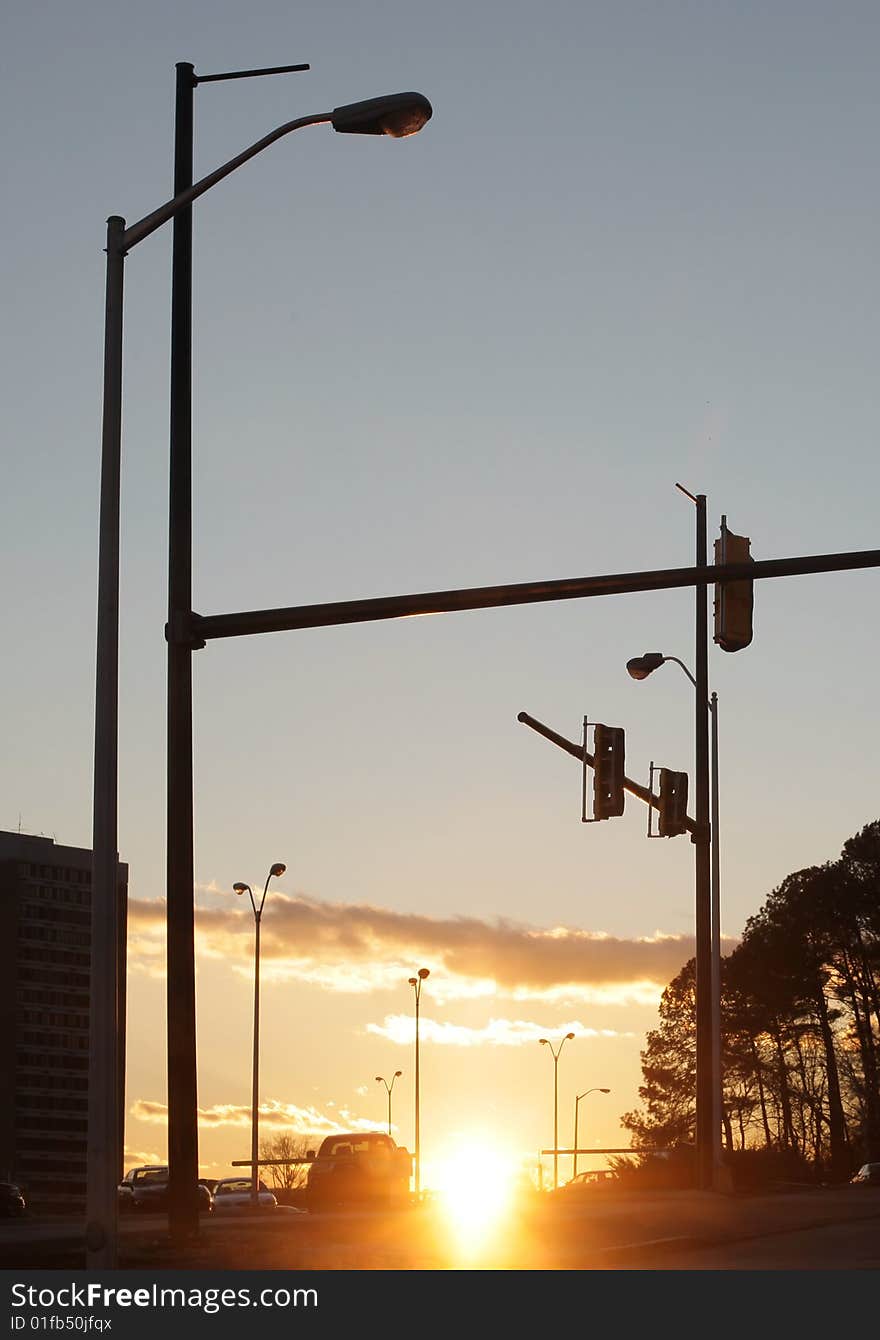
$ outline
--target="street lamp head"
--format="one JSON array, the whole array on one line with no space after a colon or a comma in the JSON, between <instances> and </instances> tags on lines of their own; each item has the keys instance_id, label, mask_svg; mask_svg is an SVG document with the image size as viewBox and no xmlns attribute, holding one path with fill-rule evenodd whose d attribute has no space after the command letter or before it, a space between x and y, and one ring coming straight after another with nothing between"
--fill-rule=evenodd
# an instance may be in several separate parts
<instances>
[{"instance_id":1,"label":"street lamp head","mask_svg":"<svg viewBox=\"0 0 880 1340\"><path fill-rule=\"evenodd\" d=\"M286 865L282 863L274 863L270 869L270 875L274 877L281 877L286 871Z\"/></svg>"},{"instance_id":2,"label":"street lamp head","mask_svg":"<svg viewBox=\"0 0 880 1340\"><path fill-rule=\"evenodd\" d=\"M418 980L415 976L408 979L408 984L415 986L418 984Z\"/></svg>"},{"instance_id":3,"label":"street lamp head","mask_svg":"<svg viewBox=\"0 0 880 1340\"><path fill-rule=\"evenodd\" d=\"M399 1071L394 1072L394 1078L403 1076L402 1075L402 1071L398 1070Z\"/></svg>"},{"instance_id":4,"label":"street lamp head","mask_svg":"<svg viewBox=\"0 0 880 1340\"><path fill-rule=\"evenodd\" d=\"M565 1036L567 1040L572 1040L576 1037L575 1036L574 1032L568 1032Z\"/></svg>"},{"instance_id":5,"label":"street lamp head","mask_svg":"<svg viewBox=\"0 0 880 1340\"><path fill-rule=\"evenodd\" d=\"M664 663L665 659L662 653L651 652L627 661L626 666L629 675L635 680L643 680Z\"/></svg>"},{"instance_id":6,"label":"street lamp head","mask_svg":"<svg viewBox=\"0 0 880 1340\"><path fill-rule=\"evenodd\" d=\"M397 138L409 136L418 132L431 117L433 108L427 98L417 92L408 92L365 100L335 108L331 117L331 123L337 132L362 134L385 135Z\"/></svg>"},{"instance_id":7,"label":"street lamp head","mask_svg":"<svg viewBox=\"0 0 880 1340\"><path fill-rule=\"evenodd\" d=\"M233 890L237 895L242 895L249 890L249 886L245 883L237 882L233 884Z\"/></svg>"},{"instance_id":8,"label":"street lamp head","mask_svg":"<svg viewBox=\"0 0 880 1340\"><path fill-rule=\"evenodd\" d=\"M418 970L418 977L423 980L427 979L430 975L430 971L426 968L422 968Z\"/></svg>"},{"instance_id":9,"label":"street lamp head","mask_svg":"<svg viewBox=\"0 0 880 1340\"><path fill-rule=\"evenodd\" d=\"M604 1094L608 1094L610 1093L610 1089L608 1088L602 1087L598 1090Z\"/></svg>"},{"instance_id":10,"label":"street lamp head","mask_svg":"<svg viewBox=\"0 0 880 1340\"><path fill-rule=\"evenodd\" d=\"M384 1080L382 1076L376 1076L375 1078L376 1082L384 1082Z\"/></svg>"},{"instance_id":11,"label":"street lamp head","mask_svg":"<svg viewBox=\"0 0 880 1340\"><path fill-rule=\"evenodd\" d=\"M540 1038L538 1042L542 1045L549 1045L549 1043L548 1039L544 1038Z\"/></svg>"}]
</instances>

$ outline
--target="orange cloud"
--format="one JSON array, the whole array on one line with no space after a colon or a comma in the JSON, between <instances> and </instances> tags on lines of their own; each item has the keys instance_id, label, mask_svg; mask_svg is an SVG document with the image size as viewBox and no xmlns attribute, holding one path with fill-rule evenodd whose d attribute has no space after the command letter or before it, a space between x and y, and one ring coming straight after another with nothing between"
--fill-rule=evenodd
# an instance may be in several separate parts
<instances>
[{"instance_id":1,"label":"orange cloud","mask_svg":"<svg viewBox=\"0 0 880 1340\"><path fill-rule=\"evenodd\" d=\"M321 1136L352 1129L375 1130L385 1129L382 1124L354 1116L347 1108L338 1108L338 1117L330 1117L312 1107L303 1108L296 1105L275 1100L261 1102L259 1109L260 1128L269 1127L289 1130L296 1134ZM198 1109L198 1124L202 1129L231 1128L250 1128L252 1114L250 1106L226 1104L216 1104L210 1107ZM129 1109L129 1116L138 1121L167 1126L168 1115L167 1104L152 1100L137 1099Z\"/></svg>"},{"instance_id":2,"label":"orange cloud","mask_svg":"<svg viewBox=\"0 0 880 1340\"><path fill-rule=\"evenodd\" d=\"M580 1000L596 1003L656 1003L659 993L695 951L693 937L662 934L628 939L571 927L538 928L502 919L490 922L467 917L436 918L399 912L364 904L334 903L276 893L262 925L261 954L265 975L301 980L335 991L362 993L380 990L410 975L415 964L424 962L432 971L432 987L438 999L507 995L515 999ZM249 908L199 906L195 912L200 953L229 960L249 973L254 922ZM165 921L165 902L131 900L129 911L131 953L148 964L160 950Z\"/></svg>"},{"instance_id":3,"label":"orange cloud","mask_svg":"<svg viewBox=\"0 0 880 1340\"><path fill-rule=\"evenodd\" d=\"M594 1039L607 1038L634 1037L634 1033L622 1033L608 1029L599 1030L585 1026L578 1021L555 1023L550 1027L530 1021L493 1018L484 1026L477 1028L460 1025L445 1021L439 1022L422 1015L420 1022L420 1038L441 1045L468 1047L481 1045L506 1046L518 1046L535 1042L550 1032L554 1036L572 1032L575 1036ZM396 1043L409 1045L414 1041L415 1023L411 1015L387 1015L382 1025L368 1023L366 1031Z\"/></svg>"}]
</instances>

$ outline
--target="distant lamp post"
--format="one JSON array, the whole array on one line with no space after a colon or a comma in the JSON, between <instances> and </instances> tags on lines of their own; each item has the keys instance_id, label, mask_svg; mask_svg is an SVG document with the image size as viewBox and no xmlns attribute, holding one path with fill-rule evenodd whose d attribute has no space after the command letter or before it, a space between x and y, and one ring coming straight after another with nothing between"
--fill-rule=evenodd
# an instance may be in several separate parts
<instances>
[{"instance_id":1,"label":"distant lamp post","mask_svg":"<svg viewBox=\"0 0 880 1340\"><path fill-rule=\"evenodd\" d=\"M391 1137L392 1129L392 1092L396 1078L401 1077L402 1073L399 1069L394 1074L389 1085L388 1081L383 1076L376 1076L376 1082L384 1084L387 1091L388 1113L388 1133Z\"/></svg>"},{"instance_id":2,"label":"distant lamp post","mask_svg":"<svg viewBox=\"0 0 880 1340\"><path fill-rule=\"evenodd\" d=\"M248 892L254 913L255 925L254 1015L253 1036L252 1115L251 1160L252 1172L251 1199L254 1209L259 1206L259 1150L258 1125L259 1061L260 965L260 934L261 918L270 878L283 876L287 868L282 862L271 865L264 887L263 893L258 907L251 886L240 882L233 884L233 891L240 896Z\"/></svg>"},{"instance_id":3,"label":"distant lamp post","mask_svg":"<svg viewBox=\"0 0 880 1340\"><path fill-rule=\"evenodd\" d=\"M723 1115L723 1079L722 1075L720 1002L721 992L720 945L720 893L718 707L717 693L712 692L707 704L711 723L711 812L710 816L711 878L710 913L711 957L710 964L712 1093L712 1121L711 1154L715 1185L720 1189L722 1156L721 1131ZM697 692L697 681L684 662L676 657L652 652L626 661L627 672L636 681L644 680L666 662L673 662L680 667Z\"/></svg>"},{"instance_id":4,"label":"distant lamp post","mask_svg":"<svg viewBox=\"0 0 880 1340\"><path fill-rule=\"evenodd\" d=\"M419 1058L419 1020L421 986L431 973L425 968L420 968L416 976L408 978L408 984L414 988L415 1008L415 1137L414 1160L414 1187L416 1198L420 1197L420 1178L421 1174L420 1155L420 1081Z\"/></svg>"},{"instance_id":5,"label":"distant lamp post","mask_svg":"<svg viewBox=\"0 0 880 1340\"><path fill-rule=\"evenodd\" d=\"M589 1089L583 1093L576 1096L574 1118L574 1129L573 1177L577 1177L578 1137L578 1108L580 1100L593 1092L601 1092L605 1094L610 1093L610 1089L602 1087L598 1087Z\"/></svg>"},{"instance_id":6,"label":"distant lamp post","mask_svg":"<svg viewBox=\"0 0 880 1340\"><path fill-rule=\"evenodd\" d=\"M575 1033L569 1032L560 1041L558 1046L555 1050L547 1038L538 1039L541 1045L547 1045L550 1049L554 1062L554 1134L553 1149L554 1171L554 1189L558 1189L558 1059L565 1041L574 1039Z\"/></svg>"}]
</instances>

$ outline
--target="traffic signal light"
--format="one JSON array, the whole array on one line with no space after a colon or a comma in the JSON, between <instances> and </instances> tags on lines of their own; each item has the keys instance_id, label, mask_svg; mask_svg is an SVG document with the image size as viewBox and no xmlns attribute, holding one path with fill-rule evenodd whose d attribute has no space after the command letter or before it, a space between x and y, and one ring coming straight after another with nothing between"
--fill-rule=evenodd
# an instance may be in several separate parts
<instances>
[{"instance_id":1,"label":"traffic signal light","mask_svg":"<svg viewBox=\"0 0 880 1340\"><path fill-rule=\"evenodd\" d=\"M714 640L724 651L735 652L749 645L752 641L753 597L754 582L749 579L715 584L715 611ZM751 562L749 538L735 534L727 529L726 517L722 517L720 538L714 542L714 556L716 565Z\"/></svg>"},{"instance_id":2,"label":"traffic signal light","mask_svg":"<svg viewBox=\"0 0 880 1340\"><path fill-rule=\"evenodd\" d=\"M660 768L659 807L659 835L663 837L673 837L686 831L688 788L688 778L686 773Z\"/></svg>"},{"instance_id":3,"label":"traffic signal light","mask_svg":"<svg viewBox=\"0 0 880 1340\"><path fill-rule=\"evenodd\" d=\"M624 765L625 751L625 734L623 729L610 727L597 723L594 728L594 750L593 809L596 820L620 816L624 811L625 796L624 789L625 769Z\"/></svg>"}]
</instances>

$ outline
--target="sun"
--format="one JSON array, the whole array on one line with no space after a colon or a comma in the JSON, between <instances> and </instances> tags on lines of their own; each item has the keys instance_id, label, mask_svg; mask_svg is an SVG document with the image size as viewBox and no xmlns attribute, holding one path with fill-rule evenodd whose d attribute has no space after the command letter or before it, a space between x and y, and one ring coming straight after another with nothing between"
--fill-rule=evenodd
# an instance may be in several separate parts
<instances>
[{"instance_id":1,"label":"sun","mask_svg":"<svg viewBox=\"0 0 880 1340\"><path fill-rule=\"evenodd\" d=\"M459 1251L466 1256L473 1256L489 1246L501 1232L513 1199L517 1168L516 1157L484 1137L465 1136L458 1138L434 1163L431 1169L430 1184L437 1198L438 1206Z\"/></svg>"}]
</instances>

